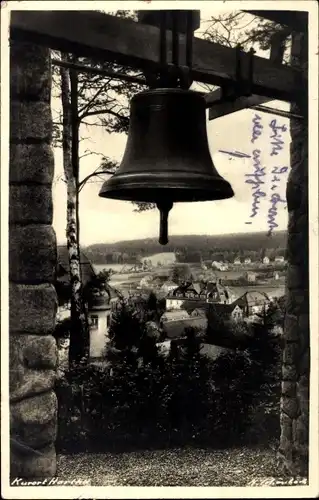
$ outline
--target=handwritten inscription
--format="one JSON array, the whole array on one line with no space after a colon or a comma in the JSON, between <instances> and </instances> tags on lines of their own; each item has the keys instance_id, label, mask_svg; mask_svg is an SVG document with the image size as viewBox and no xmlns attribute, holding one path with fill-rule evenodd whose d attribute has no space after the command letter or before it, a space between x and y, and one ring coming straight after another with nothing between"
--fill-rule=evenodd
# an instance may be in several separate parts
<instances>
[{"instance_id":1,"label":"handwritten inscription","mask_svg":"<svg viewBox=\"0 0 319 500\"><path fill-rule=\"evenodd\" d=\"M245 174L246 179L246 183L251 185L252 191L253 200L252 205L252 212L250 216L251 218L256 216L259 211L260 198L266 197L266 193L260 189L261 185L265 184L265 181L261 179L266 175L265 171L265 167L261 166L260 156L261 152L259 149L255 149L252 154L253 160L253 165L254 171L251 173Z\"/></svg>"},{"instance_id":2,"label":"handwritten inscription","mask_svg":"<svg viewBox=\"0 0 319 500\"><path fill-rule=\"evenodd\" d=\"M256 113L252 121L253 122L253 126L252 133L251 143L253 143L261 136L263 128L263 126L261 122L262 118L258 115Z\"/></svg>"},{"instance_id":3,"label":"handwritten inscription","mask_svg":"<svg viewBox=\"0 0 319 500\"><path fill-rule=\"evenodd\" d=\"M227 155L232 156L240 158L251 158L251 155L237 151L220 150L218 151L225 154L229 154Z\"/></svg>"},{"instance_id":4,"label":"handwritten inscription","mask_svg":"<svg viewBox=\"0 0 319 500\"><path fill-rule=\"evenodd\" d=\"M261 199L266 197L266 192L260 188L265 184L265 180L263 179L266 175L265 169L266 167L261 164L261 149L255 149L252 151L253 169L253 173L245 174L245 183L251 185L252 191L252 202L250 218L253 218L257 216L260 210ZM255 115L252 121L252 132L251 143L253 144L260 138L263 129L262 118L260 115L255 114ZM251 221L245 223L247 224L251 224Z\"/></svg>"},{"instance_id":5,"label":"handwritten inscription","mask_svg":"<svg viewBox=\"0 0 319 500\"><path fill-rule=\"evenodd\" d=\"M270 236L274 229L278 227L276 220L278 212L278 205L286 209L286 200L281 196L279 191L282 190L282 178L288 171L288 166L274 166L271 172L272 176L271 183L271 187L270 206L268 210L267 222L268 226L268 235ZM284 145L284 133L287 132L287 125L282 125L277 123L277 119L273 119L269 124L270 130L270 156L278 156L283 149Z\"/></svg>"},{"instance_id":6,"label":"handwritten inscription","mask_svg":"<svg viewBox=\"0 0 319 500\"><path fill-rule=\"evenodd\" d=\"M288 130L287 129L286 125L277 125L277 121L278 120L274 119L270 122L269 126L272 132L271 137L270 135L271 143L271 149L270 156L278 155L280 151L282 151L284 145L284 141L282 136L282 132L286 132Z\"/></svg>"},{"instance_id":7,"label":"handwritten inscription","mask_svg":"<svg viewBox=\"0 0 319 500\"><path fill-rule=\"evenodd\" d=\"M282 194L287 178L288 166L284 166L280 165L280 155L284 149L288 127L277 119L273 119L267 124L259 114L255 113L252 120L251 137L250 141L254 148L250 154L238 151L220 150L218 151L230 156L240 158L251 158L252 166L252 170L244 175L246 184L250 185L252 198L251 207L250 220L245 222L245 224L252 224L252 219L256 218L261 212L263 206L266 211L267 224L268 230L267 234L270 236L274 229L279 227L277 220L278 212L286 208L286 200ZM274 166L272 157L278 157ZM261 158L266 156L267 160Z\"/></svg>"}]
</instances>

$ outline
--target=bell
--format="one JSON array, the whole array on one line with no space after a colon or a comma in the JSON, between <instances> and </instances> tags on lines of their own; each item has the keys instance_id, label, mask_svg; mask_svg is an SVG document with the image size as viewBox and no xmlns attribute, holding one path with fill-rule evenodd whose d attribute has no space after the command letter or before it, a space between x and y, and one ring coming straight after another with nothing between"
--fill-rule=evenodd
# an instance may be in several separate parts
<instances>
[{"instance_id":1,"label":"bell","mask_svg":"<svg viewBox=\"0 0 319 500\"><path fill-rule=\"evenodd\" d=\"M131 201L155 203L160 211L160 244L168 243L167 230L168 214L174 202L187 202L217 200L229 198L234 195L231 185L220 176L213 164L209 150L206 126L206 105L204 97L197 92L176 88L160 88L139 93L132 98L128 136L124 157L118 170L109 180L104 183L99 194L102 197Z\"/></svg>"}]
</instances>

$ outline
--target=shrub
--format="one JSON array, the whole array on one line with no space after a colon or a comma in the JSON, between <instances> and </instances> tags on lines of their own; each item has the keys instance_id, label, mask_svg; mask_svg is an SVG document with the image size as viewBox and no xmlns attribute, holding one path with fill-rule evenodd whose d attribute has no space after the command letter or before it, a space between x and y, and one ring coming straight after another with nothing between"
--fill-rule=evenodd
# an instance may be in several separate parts
<instances>
[{"instance_id":1,"label":"shrub","mask_svg":"<svg viewBox=\"0 0 319 500\"><path fill-rule=\"evenodd\" d=\"M185 329L185 338L171 342L170 354L165 358L159 354L155 337L149 336L142 320L126 307L125 311L119 312L113 327L112 339L107 348L106 355L112 371L89 366L66 372L65 377L57 383L57 393L59 401L59 425L58 446L66 450L118 448L119 443L126 447L166 446L196 443L214 446L230 446L243 440L254 442L278 437L280 384L280 343L269 334L270 326L268 316L260 323L252 326L252 335L247 341L245 350L233 349L213 361L200 354L200 338L194 328Z\"/></svg>"}]
</instances>

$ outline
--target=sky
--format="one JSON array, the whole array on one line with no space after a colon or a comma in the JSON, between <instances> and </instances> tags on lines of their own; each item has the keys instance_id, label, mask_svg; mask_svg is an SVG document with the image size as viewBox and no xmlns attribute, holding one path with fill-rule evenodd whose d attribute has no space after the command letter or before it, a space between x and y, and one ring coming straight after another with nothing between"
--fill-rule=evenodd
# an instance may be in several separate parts
<instances>
[{"instance_id":1,"label":"sky","mask_svg":"<svg viewBox=\"0 0 319 500\"><path fill-rule=\"evenodd\" d=\"M216 169L232 186L235 194L234 198L220 201L200 203L183 203L175 204L169 215L169 235L184 235L198 234L211 235L263 231L267 232L271 224L278 224L273 230L287 229L287 210L285 201L285 191L290 160L289 155L289 119L270 114L262 113L251 109L237 112L211 121L207 120L207 133L210 151ZM108 200L97 196L104 180L96 179L84 187L80 196L80 243L85 246L95 243L106 243L124 240L131 240L158 236L159 226L159 214L157 210L141 213L134 212L134 207L131 203L118 200ZM90 139L81 142L81 152L89 148L121 162L127 139L125 134L109 134L101 128L90 127L90 131L81 129L82 134ZM62 151L55 148L55 180L53 189L54 219L53 223L59 244L65 243L66 211L66 184L60 179L63 174ZM99 156L91 155L81 159L79 178L83 178L94 170L99 164ZM266 196L260 196L257 212L253 218L253 194L258 187L249 181L263 180L259 187ZM271 134L282 139L282 148L276 155L272 155ZM289 105L283 102L273 101L267 105L277 109L289 110ZM261 125L261 135L252 143L254 122ZM275 167L283 170L275 182L277 188L272 191L274 175L272 172ZM274 192L279 193L280 201L276 203L271 202L271 197ZM240 157L230 154L237 151L248 156ZM59 108L59 102L55 100L52 104L55 111ZM266 53L258 51L257 55L267 57ZM264 175L255 176L256 171ZM274 129L274 125L278 127L287 127ZM274 217L274 208L277 212ZM257 148L259 152L256 158Z\"/></svg>"}]
</instances>

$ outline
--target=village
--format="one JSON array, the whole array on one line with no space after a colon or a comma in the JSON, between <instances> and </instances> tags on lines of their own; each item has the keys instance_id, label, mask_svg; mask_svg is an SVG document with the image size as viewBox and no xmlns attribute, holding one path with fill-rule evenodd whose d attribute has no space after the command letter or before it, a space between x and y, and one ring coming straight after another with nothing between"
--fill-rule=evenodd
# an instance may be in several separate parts
<instances>
[{"instance_id":1,"label":"village","mask_svg":"<svg viewBox=\"0 0 319 500\"><path fill-rule=\"evenodd\" d=\"M153 329L161 332L159 346L168 351L172 339L182 338L186 328L191 327L202 333L206 332L209 322L208 318L211 311L225 322L248 324L257 320L259 315L268 310L270 304L278 301L284 294L285 261L284 257L276 257L272 263L267 256L260 262L252 262L250 258L236 258L233 263L227 262L203 262L188 264L177 263L171 253L163 253L153 258L146 258L134 266L124 265L120 270L103 269L102 273L109 274L106 293L99 290L87 301L90 330L90 357L93 362L97 362L103 358L112 316L123 299L135 304L137 308L152 293L162 302L164 311L156 325L152 325ZM66 246L58 246L58 263L57 282L60 286L69 284L69 269ZM85 286L94 281L98 274L96 268L82 251L81 262L83 286ZM57 315L59 322L70 316L70 301L64 301L62 292ZM277 325L277 333L282 333L281 325ZM64 349L69 343L64 343Z\"/></svg>"}]
</instances>

